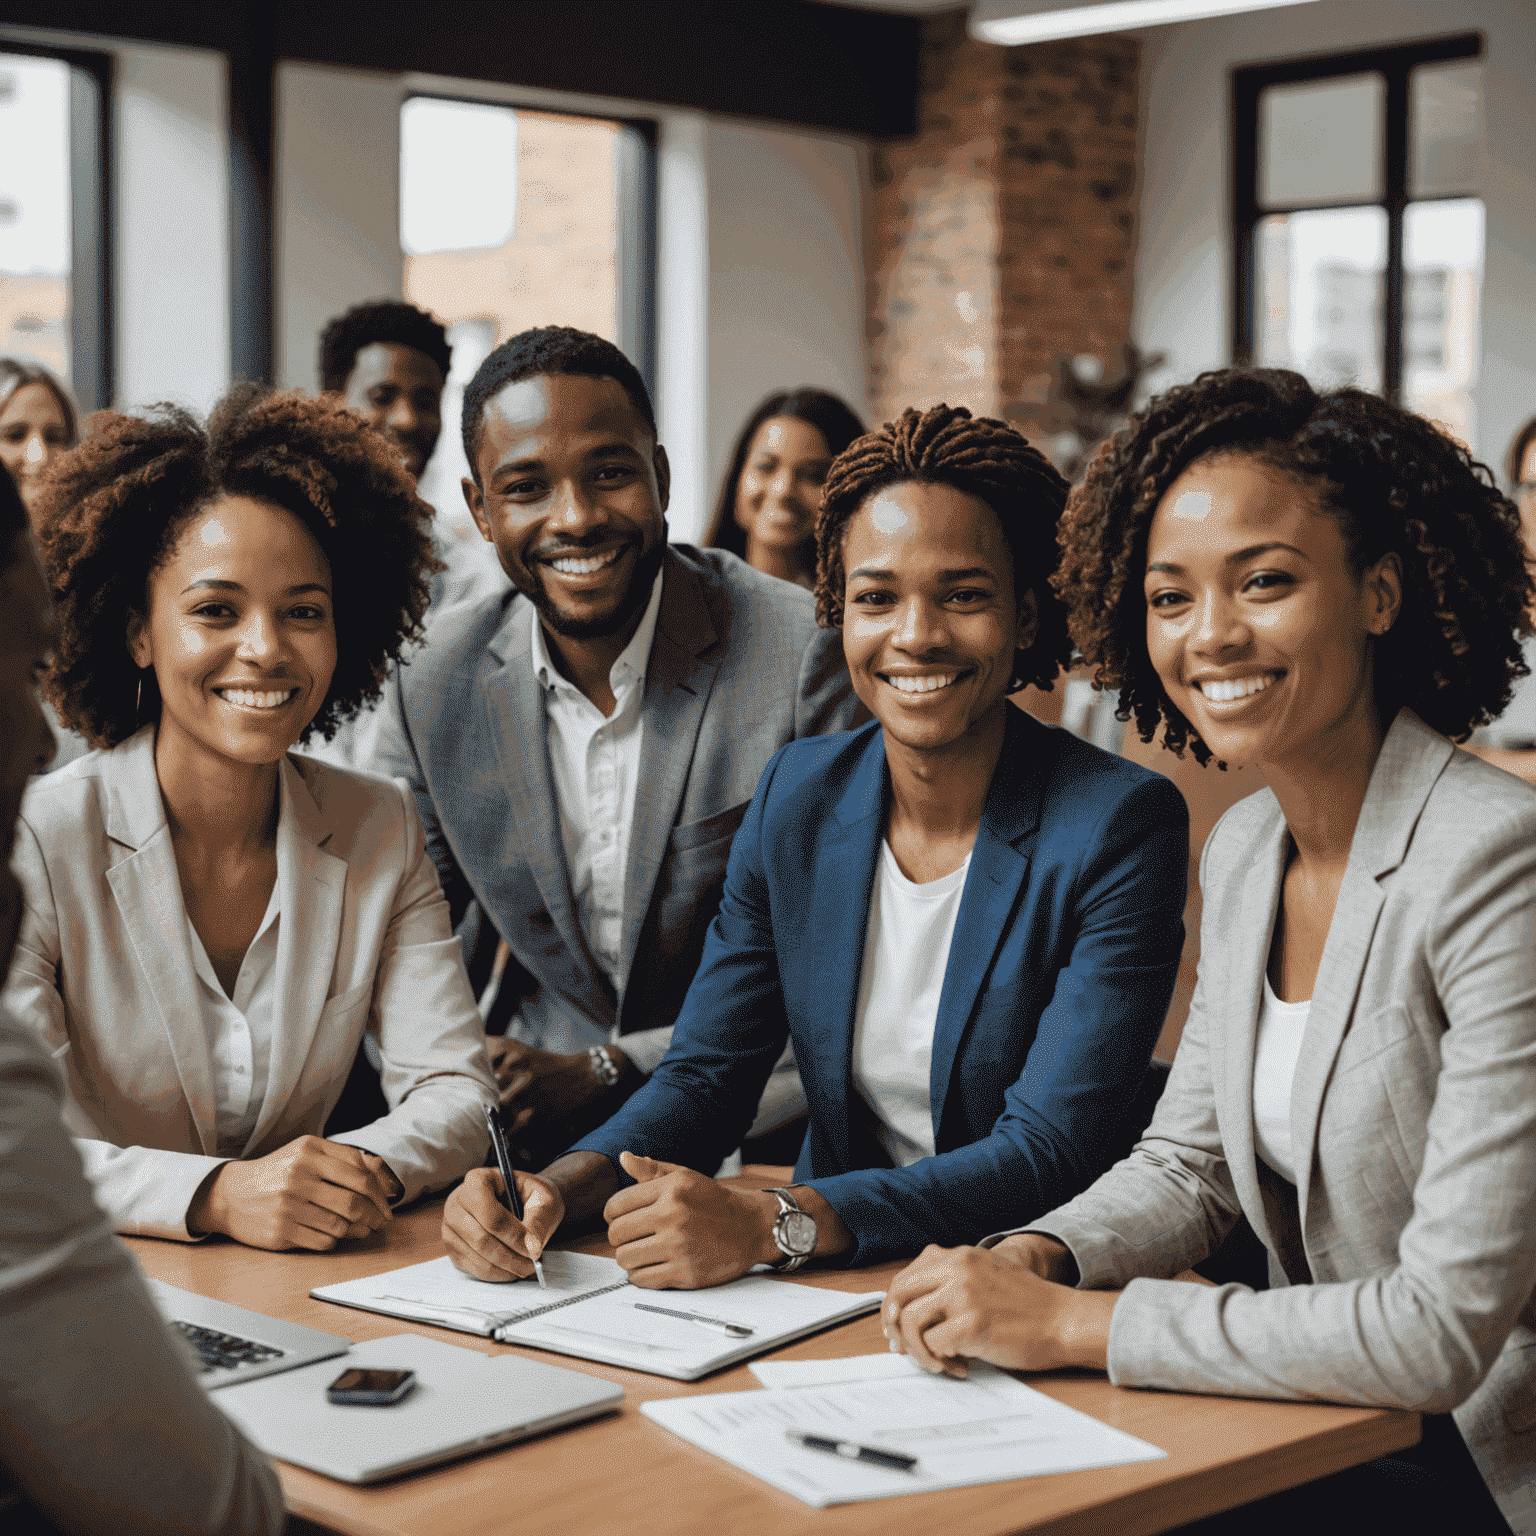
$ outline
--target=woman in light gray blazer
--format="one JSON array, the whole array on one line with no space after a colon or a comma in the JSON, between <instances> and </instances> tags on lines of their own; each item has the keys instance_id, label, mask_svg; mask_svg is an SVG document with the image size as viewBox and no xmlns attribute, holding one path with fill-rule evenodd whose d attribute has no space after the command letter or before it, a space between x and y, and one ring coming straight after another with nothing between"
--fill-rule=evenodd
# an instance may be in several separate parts
<instances>
[{"instance_id":1,"label":"woman in light gray blazer","mask_svg":"<svg viewBox=\"0 0 1536 1536\"><path fill-rule=\"evenodd\" d=\"M963 1371L967 1356L1023 1369L1096 1366L1125 1386L1408 1408L1431 1415L1416 1453L1337 1477L1233 1517L1234 1529L1266 1528L1271 1516L1308 1529L1496 1529L1536 1522L1536 789L1452 746L1508 701L1531 592L1516 510L1459 446L1428 423L1357 390L1320 396L1296 373L1221 371L1155 399L1102 454L1068 506L1060 587L1073 612L1075 638L1148 740L1159 727L1173 750L1261 768L1269 787L1230 810L1204 848L1202 949L1197 989L1167 1089L1143 1141L1081 1196L1017 1233L996 1235L979 1248L927 1251L892 1285L884 1319L890 1339L934 1370ZM1243 1214L1269 1249L1270 1288L1202 1287L1174 1279L1213 1252Z\"/></svg>"},{"instance_id":2,"label":"woman in light gray blazer","mask_svg":"<svg viewBox=\"0 0 1536 1536\"><path fill-rule=\"evenodd\" d=\"M432 560L426 509L386 442L339 405L239 385L213 412L206 428L169 407L148 420L112 415L52 472L39 521L59 636L44 688L63 718L100 749L33 785L23 803L14 862L26 898L21 937L2 1003L37 1034L67 1076L66 1114L101 1202L118 1230L185 1239L218 1230L257 1247L322 1249L379 1228L397 1202L454 1181L485 1155L484 1105L495 1102L479 1018L413 803L400 785L289 754L293 744L354 714L419 627ZM388 1112L371 1124L328 1140L321 1134L366 1032L379 1053Z\"/></svg>"}]
</instances>

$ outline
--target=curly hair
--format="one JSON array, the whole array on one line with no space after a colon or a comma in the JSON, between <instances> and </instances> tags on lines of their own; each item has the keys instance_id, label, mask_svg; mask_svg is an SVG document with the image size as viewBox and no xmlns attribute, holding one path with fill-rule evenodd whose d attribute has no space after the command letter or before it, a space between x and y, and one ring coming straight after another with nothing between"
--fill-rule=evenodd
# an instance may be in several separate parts
<instances>
[{"instance_id":1,"label":"curly hair","mask_svg":"<svg viewBox=\"0 0 1536 1536\"><path fill-rule=\"evenodd\" d=\"M464 392L461 422L463 448L472 475L479 484L477 457L488 400L508 384L537 376L611 377L617 381L654 436L657 430L653 406L647 386L633 363L614 344L594 334L570 327L552 326L526 330L500 344L485 359Z\"/></svg>"},{"instance_id":2,"label":"curly hair","mask_svg":"<svg viewBox=\"0 0 1536 1536\"><path fill-rule=\"evenodd\" d=\"M1526 674L1518 636L1532 631L1527 613L1533 595L1517 510L1496 488L1490 471L1429 421L1353 387L1320 394L1298 373L1274 369L1212 370L1155 398L1099 451L1071 496L1061 528L1062 563L1052 582L1069 609L1073 636L1101 686L1119 689L1118 719L1133 720L1144 743L1164 724L1164 743L1179 756L1187 744L1202 767L1214 755L1164 691L1148 654L1143 579L1153 513L1178 476L1198 460L1231 453L1253 458L1305 486L1340 524L1352 574L1357 576L1387 553L1397 552L1403 567L1403 604L1393 628L1377 641L1374 664L1375 697L1385 721L1406 704L1434 729L1458 741L1503 710L1515 678Z\"/></svg>"},{"instance_id":3,"label":"curly hair","mask_svg":"<svg viewBox=\"0 0 1536 1536\"><path fill-rule=\"evenodd\" d=\"M849 520L870 498L886 487L904 483L945 484L984 501L996 515L1012 556L1016 595L1034 591L1038 613L1032 644L1016 652L1010 693L1032 683L1045 691L1073 657L1066 612L1047 581L1058 563L1057 528L1069 487L1061 475L1018 431L996 418L973 418L968 409L940 404L921 412L909 406L897 420L859 438L835 459L828 472L817 529L817 617L824 627L841 628L846 578L843 561L844 537Z\"/></svg>"},{"instance_id":4,"label":"curly hair","mask_svg":"<svg viewBox=\"0 0 1536 1536\"><path fill-rule=\"evenodd\" d=\"M445 381L450 370L451 352L445 327L429 313L402 300L379 300L357 305L329 323L321 335L319 367L322 391L344 392L359 350L376 343L393 343L419 351L437 365Z\"/></svg>"},{"instance_id":5,"label":"curly hair","mask_svg":"<svg viewBox=\"0 0 1536 1536\"><path fill-rule=\"evenodd\" d=\"M431 513L388 444L334 398L317 400L242 382L213 409L205 429L184 409L160 404L144 419L105 411L93 419L91 436L49 468L39 520L46 572L55 598L58 639L43 688L65 723L102 748L122 742L158 711L158 689L145 688L142 715L138 703L139 672L128 651L130 620L148 613L148 579L171 554L187 521L221 496L241 496L281 507L297 517L317 540L331 566L338 661L325 699L304 733L332 737L337 726L378 696L390 663L421 631L432 573L440 569L429 534Z\"/></svg>"}]
</instances>

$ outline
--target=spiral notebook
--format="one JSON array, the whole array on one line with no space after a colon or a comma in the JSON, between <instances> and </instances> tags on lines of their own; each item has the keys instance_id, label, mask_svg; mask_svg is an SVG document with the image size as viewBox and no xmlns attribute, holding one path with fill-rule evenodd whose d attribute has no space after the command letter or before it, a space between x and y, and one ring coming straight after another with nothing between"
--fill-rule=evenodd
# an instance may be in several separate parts
<instances>
[{"instance_id":1,"label":"spiral notebook","mask_svg":"<svg viewBox=\"0 0 1536 1536\"><path fill-rule=\"evenodd\" d=\"M757 1274L702 1291L656 1291L630 1286L624 1270L613 1260L580 1253L549 1251L543 1259L548 1289L540 1290L533 1280L501 1284L476 1280L458 1271L447 1257L365 1278L316 1288L309 1293L316 1299L689 1382L801 1337L878 1308L884 1292L847 1293Z\"/></svg>"}]
</instances>

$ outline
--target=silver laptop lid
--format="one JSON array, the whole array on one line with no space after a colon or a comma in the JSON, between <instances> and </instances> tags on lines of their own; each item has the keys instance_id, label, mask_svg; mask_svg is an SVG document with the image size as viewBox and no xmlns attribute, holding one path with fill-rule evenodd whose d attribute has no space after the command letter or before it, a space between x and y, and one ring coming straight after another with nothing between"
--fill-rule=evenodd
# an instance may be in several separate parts
<instances>
[{"instance_id":1,"label":"silver laptop lid","mask_svg":"<svg viewBox=\"0 0 1536 1536\"><path fill-rule=\"evenodd\" d=\"M404 1334L358 1343L343 1362L326 1361L223 1392L218 1404L258 1446L272 1456L349 1483L369 1483L539 1434L616 1408L623 1399L622 1388L594 1376L510 1354L490 1355L416 1334ZM413 1370L418 1378L413 1392L389 1407L330 1404L325 1389L343 1367Z\"/></svg>"}]
</instances>

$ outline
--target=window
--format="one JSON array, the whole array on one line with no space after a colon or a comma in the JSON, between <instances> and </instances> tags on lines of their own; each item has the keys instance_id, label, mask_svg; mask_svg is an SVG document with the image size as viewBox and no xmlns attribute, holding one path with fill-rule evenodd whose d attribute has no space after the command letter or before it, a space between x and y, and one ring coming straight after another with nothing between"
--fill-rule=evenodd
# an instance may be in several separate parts
<instances>
[{"instance_id":1,"label":"window","mask_svg":"<svg viewBox=\"0 0 1536 1536\"><path fill-rule=\"evenodd\" d=\"M1235 70L1235 360L1295 368L1322 389L1349 383L1378 392L1444 424L1465 443L1473 442L1484 206L1478 196L1482 125L1480 37L1464 36L1374 52Z\"/></svg>"},{"instance_id":2,"label":"window","mask_svg":"<svg viewBox=\"0 0 1536 1536\"><path fill-rule=\"evenodd\" d=\"M448 324L454 359L443 405L444 435L422 481L422 496L452 519L463 515L459 481L467 471L456 429L464 388L493 346L524 329L547 324L571 325L604 336L625 350L652 386L654 126L427 96L412 96L403 103L401 119L401 228L405 295Z\"/></svg>"},{"instance_id":3,"label":"window","mask_svg":"<svg viewBox=\"0 0 1536 1536\"><path fill-rule=\"evenodd\" d=\"M108 55L35 49L7 42L0 54L0 141L13 149L0 160L0 353L41 363L68 382L86 411L108 404L111 396L110 335L107 319L106 242L106 157L111 61Z\"/></svg>"}]
</instances>

